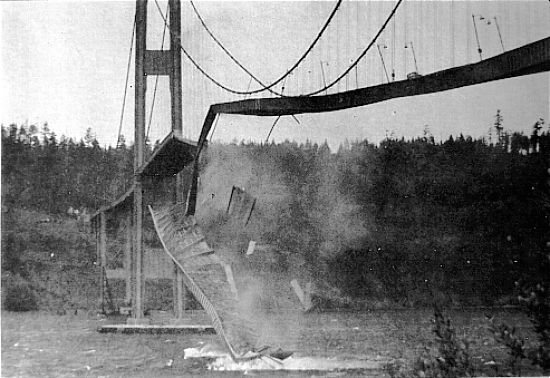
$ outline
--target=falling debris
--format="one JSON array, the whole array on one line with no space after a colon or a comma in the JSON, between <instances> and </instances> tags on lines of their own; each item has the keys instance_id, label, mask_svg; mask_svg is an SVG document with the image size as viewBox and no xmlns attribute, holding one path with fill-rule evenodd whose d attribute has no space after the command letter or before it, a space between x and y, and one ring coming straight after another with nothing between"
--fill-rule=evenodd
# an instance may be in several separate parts
<instances>
[{"instance_id":1,"label":"falling debris","mask_svg":"<svg viewBox=\"0 0 550 378\"><path fill-rule=\"evenodd\" d=\"M223 264L226 275L227 280L234 295L237 300L238 298L238 291L235 283L233 274L231 266L231 264Z\"/></svg>"},{"instance_id":2,"label":"falling debris","mask_svg":"<svg viewBox=\"0 0 550 378\"><path fill-rule=\"evenodd\" d=\"M174 205L159 211L149 208L157 233L166 252L174 262L183 274L183 281L211 318L213 327L223 342L233 360L246 360L260 356L252 351L258 336L251 321L238 311L238 304L235 297L236 289L231 268L224 264L208 245L205 240L201 230L192 216L187 216L180 205Z\"/></svg>"},{"instance_id":3,"label":"falling debris","mask_svg":"<svg viewBox=\"0 0 550 378\"><path fill-rule=\"evenodd\" d=\"M248 193L245 190L235 186L233 186L227 210L227 214L231 216L241 220L245 226L249 221L256 202L256 199Z\"/></svg>"},{"instance_id":4,"label":"falling debris","mask_svg":"<svg viewBox=\"0 0 550 378\"><path fill-rule=\"evenodd\" d=\"M305 311L307 311L311 310L312 306L311 297L311 283L307 283L306 286L306 291L304 292L303 290L296 279L293 279L290 283L302 305Z\"/></svg>"},{"instance_id":5,"label":"falling debris","mask_svg":"<svg viewBox=\"0 0 550 378\"><path fill-rule=\"evenodd\" d=\"M248 256L253 254L255 249L256 243L255 241L250 241L248 247L246 254Z\"/></svg>"}]
</instances>

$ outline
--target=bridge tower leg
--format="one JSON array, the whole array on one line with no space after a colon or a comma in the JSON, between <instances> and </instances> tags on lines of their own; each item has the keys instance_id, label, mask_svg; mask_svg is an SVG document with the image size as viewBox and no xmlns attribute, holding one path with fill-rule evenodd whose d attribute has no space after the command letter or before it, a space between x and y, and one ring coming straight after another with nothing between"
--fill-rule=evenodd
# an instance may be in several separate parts
<instances>
[{"instance_id":1,"label":"bridge tower leg","mask_svg":"<svg viewBox=\"0 0 550 378\"><path fill-rule=\"evenodd\" d=\"M172 131L179 137L183 137L182 112L182 87L181 64L181 54L180 50L181 40L181 11L180 0L169 0L170 28L170 50L172 53L172 67L170 77L171 107ZM181 319L184 314L186 291L183 281L183 274L174 263L175 271L175 277L173 282L174 292L174 312L177 319ZM176 175L174 193L174 203L183 203L183 183L182 174L181 172Z\"/></svg>"},{"instance_id":2,"label":"bridge tower leg","mask_svg":"<svg viewBox=\"0 0 550 378\"><path fill-rule=\"evenodd\" d=\"M146 45L147 5L147 0L136 0L135 88L135 134L134 157L134 197L132 226L133 230L132 257L131 293L133 308L133 318L128 322L139 323L144 322L144 293L145 277L144 270L143 225L144 210L142 177L138 173L145 161L144 154L145 149L146 83L147 76L156 75L169 75L170 84L172 133L181 137L183 133L182 120L182 87L181 64L181 11L180 0L169 0L170 50L148 50ZM185 294L186 294L180 270L176 268L174 282L174 311L177 318L181 318L183 314ZM181 173L174 178L174 191L173 202L183 202L183 189Z\"/></svg>"},{"instance_id":3,"label":"bridge tower leg","mask_svg":"<svg viewBox=\"0 0 550 378\"><path fill-rule=\"evenodd\" d=\"M132 248L134 264L133 285L133 309L132 313L135 322L143 319L144 314L143 301L144 278L143 255L143 193L142 178L137 173L144 162L145 136L145 115L146 75L145 69L146 47L147 5L147 1L136 0L136 19L135 72L135 132L134 155L134 183L135 187L134 192L133 215L133 248Z\"/></svg>"}]
</instances>

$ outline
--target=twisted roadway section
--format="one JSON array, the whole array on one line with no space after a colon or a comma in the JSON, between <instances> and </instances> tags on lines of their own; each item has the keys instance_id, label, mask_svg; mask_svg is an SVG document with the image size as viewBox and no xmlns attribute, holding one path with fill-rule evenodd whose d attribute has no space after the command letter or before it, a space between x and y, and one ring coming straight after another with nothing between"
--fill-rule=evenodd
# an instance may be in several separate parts
<instances>
[{"instance_id":1,"label":"twisted roadway section","mask_svg":"<svg viewBox=\"0 0 550 378\"><path fill-rule=\"evenodd\" d=\"M183 274L183 281L186 286L200 303L210 317L214 328L234 360L246 360L260 357L252 351L258 338L255 322L240 311L238 304L227 278L227 274L222 262L212 249L208 245L199 226L195 222L194 217L185 215L183 203L155 210L148 206L159 238L166 252Z\"/></svg>"}]
</instances>

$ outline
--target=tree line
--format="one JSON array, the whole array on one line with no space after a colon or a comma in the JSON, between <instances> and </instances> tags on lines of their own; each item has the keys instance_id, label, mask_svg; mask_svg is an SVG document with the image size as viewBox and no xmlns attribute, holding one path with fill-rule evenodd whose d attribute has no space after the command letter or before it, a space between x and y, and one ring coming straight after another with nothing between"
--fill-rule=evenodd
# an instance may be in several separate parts
<instances>
[{"instance_id":1,"label":"tree line","mask_svg":"<svg viewBox=\"0 0 550 378\"><path fill-rule=\"evenodd\" d=\"M311 275L320 280L328 280L349 297L390 299L414 304L424 302L434 290L445 292L460 302L489 302L512 294L515 280L545 278L542 262L547 258L548 225L550 203L547 183L550 154L550 135L542 119L536 122L530 135L504 132L502 116L498 111L493 128L495 137L479 139L461 135L437 143L429 133L411 140L387 138L377 145L367 141L345 142L333 153L326 144L285 142L276 144L232 143L222 148L237 150L258 163L266 172L275 170L290 192L289 204L277 211L271 227L261 237L281 248L302 254L311 268ZM63 213L70 207L95 209L116 199L132 182L133 150L122 141L117 147L101 147L91 130L79 141L63 137L58 139L45 124L42 128L12 125L2 128L2 202L4 207L21 207L52 213ZM344 213L364 225L364 233L353 238L353 243L339 242L340 233L347 233L347 225L338 229L339 219L333 216L343 208L348 209ZM327 236L327 227L318 227L324 219L339 231Z\"/></svg>"},{"instance_id":2,"label":"tree line","mask_svg":"<svg viewBox=\"0 0 550 378\"><path fill-rule=\"evenodd\" d=\"M92 130L88 129L86 134L80 141L64 137L58 138L45 123L41 128L34 125L29 126L12 124L8 127L2 126L2 199L5 206L28 208L54 214L66 212L69 207L92 210L115 199L119 192L127 186L132 177L133 153L131 146L126 146L123 140L117 147L101 147Z\"/></svg>"}]
</instances>

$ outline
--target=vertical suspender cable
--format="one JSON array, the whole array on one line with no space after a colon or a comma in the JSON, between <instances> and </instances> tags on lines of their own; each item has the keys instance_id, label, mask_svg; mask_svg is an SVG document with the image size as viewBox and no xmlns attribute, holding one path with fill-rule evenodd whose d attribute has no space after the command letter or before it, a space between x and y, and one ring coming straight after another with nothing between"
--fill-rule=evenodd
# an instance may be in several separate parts
<instances>
[{"instance_id":1,"label":"vertical suspender cable","mask_svg":"<svg viewBox=\"0 0 550 378\"><path fill-rule=\"evenodd\" d=\"M437 20L437 13L438 9L437 2L433 2L433 34L434 32L433 41L433 70L431 71L435 72L437 67L436 63L437 51L437 42L438 36L437 29L438 25Z\"/></svg>"},{"instance_id":2,"label":"vertical suspender cable","mask_svg":"<svg viewBox=\"0 0 550 378\"><path fill-rule=\"evenodd\" d=\"M466 57L467 61L466 63L468 64L472 62L471 51L472 38L472 33L473 31L469 25L469 20L465 17L463 17L464 22L466 27L467 32L466 47ZM467 15L471 13L471 7L470 2L466 2L466 13Z\"/></svg>"},{"instance_id":3,"label":"vertical suspender cable","mask_svg":"<svg viewBox=\"0 0 550 378\"><path fill-rule=\"evenodd\" d=\"M331 67L329 66L330 62L334 62L331 59L332 45L331 41L332 37L334 34L334 32L330 33L327 38L325 54L326 60L326 64L325 66L326 70L325 74L327 78L330 77L330 71ZM334 24L331 24L331 30L335 29L334 28ZM328 94L328 90L327 89L326 94Z\"/></svg>"},{"instance_id":4,"label":"vertical suspender cable","mask_svg":"<svg viewBox=\"0 0 550 378\"><path fill-rule=\"evenodd\" d=\"M480 44L478 32L474 14L472 14L472 19L475 35L476 42L477 46L477 50L479 54L480 62L483 58L482 57L482 50Z\"/></svg>"},{"instance_id":5,"label":"vertical suspender cable","mask_svg":"<svg viewBox=\"0 0 550 378\"><path fill-rule=\"evenodd\" d=\"M395 81L395 76L396 78L395 71L395 63L396 43L396 16L394 16L392 22L392 42L391 53L392 69L391 73L392 81Z\"/></svg>"},{"instance_id":6,"label":"vertical suspender cable","mask_svg":"<svg viewBox=\"0 0 550 378\"><path fill-rule=\"evenodd\" d=\"M356 54L359 50L359 1L356 1L355 4L355 44ZM355 68L355 88L359 88L359 66L358 64ZM367 61L366 58L365 61Z\"/></svg>"},{"instance_id":7,"label":"vertical suspender cable","mask_svg":"<svg viewBox=\"0 0 550 378\"><path fill-rule=\"evenodd\" d=\"M339 44L339 34L340 36L339 29L340 24L339 19L337 15L336 22L336 72L340 72L340 68L339 70L340 64ZM337 93L341 92L340 91L340 82L338 82L336 88Z\"/></svg>"},{"instance_id":8,"label":"vertical suspender cable","mask_svg":"<svg viewBox=\"0 0 550 378\"><path fill-rule=\"evenodd\" d=\"M382 59L382 68L380 71L380 82L383 83L384 81L384 73L386 73L386 80L387 78L389 83L388 74L386 70L386 66L384 63L384 57L383 59L382 54L380 51L380 45L377 44L378 49L378 53L380 56L381 61ZM382 17L382 6L383 2L381 1L377 1L378 7L376 14L376 22L378 25L378 20L383 18Z\"/></svg>"},{"instance_id":9,"label":"vertical suspender cable","mask_svg":"<svg viewBox=\"0 0 550 378\"><path fill-rule=\"evenodd\" d=\"M320 61L320 65L322 77L323 83L322 85L325 87L327 86L327 84L324 71L323 63L324 62ZM326 96L328 94L328 90L326 90L325 92Z\"/></svg>"},{"instance_id":10,"label":"vertical suspender cable","mask_svg":"<svg viewBox=\"0 0 550 378\"><path fill-rule=\"evenodd\" d=\"M208 105L205 105L206 99L204 94L206 93L206 86L207 82L201 78L200 108L198 109L201 109L199 114L206 114L208 111ZM206 37L204 33L201 33L200 36L199 42L200 54L202 54L202 60L206 66L207 63L208 65L208 60L206 58L206 51L204 47L205 43L205 39ZM196 118L199 119L201 118Z\"/></svg>"},{"instance_id":11,"label":"vertical suspender cable","mask_svg":"<svg viewBox=\"0 0 550 378\"><path fill-rule=\"evenodd\" d=\"M349 12L350 4L349 0L348 1L346 5L346 57L345 61L347 65L348 64L349 50ZM350 90L349 89L349 77L350 76L346 75L346 91Z\"/></svg>"},{"instance_id":12,"label":"vertical suspender cable","mask_svg":"<svg viewBox=\"0 0 550 378\"><path fill-rule=\"evenodd\" d=\"M133 45L135 36L136 22L136 17L135 15L132 28L132 32L131 41L128 58L127 68L125 82L125 86L123 98L122 108L118 131L117 138L116 146L118 147L120 142L122 130L123 121L127 94L128 85L131 60L133 49Z\"/></svg>"},{"instance_id":13,"label":"vertical suspender cable","mask_svg":"<svg viewBox=\"0 0 550 378\"><path fill-rule=\"evenodd\" d=\"M252 77L251 76L248 83L247 90L245 91L249 92L252 81ZM250 94L248 94L244 96L246 97L244 98L248 98L250 95Z\"/></svg>"},{"instance_id":14,"label":"vertical suspender cable","mask_svg":"<svg viewBox=\"0 0 550 378\"><path fill-rule=\"evenodd\" d=\"M323 84L324 78L324 74L322 65L323 55L322 44L321 44L318 51L320 64L320 72L316 71L318 74L317 76L320 87L325 85L327 84ZM319 2L316 8L316 14L319 20L320 18L321 20L322 8L322 4L323 3ZM316 60L312 56L312 61ZM315 61L314 63L311 64L315 64Z\"/></svg>"},{"instance_id":15,"label":"vertical suspender cable","mask_svg":"<svg viewBox=\"0 0 550 378\"><path fill-rule=\"evenodd\" d=\"M275 120L271 127L269 132L265 140L265 144L269 143L269 139L275 127L279 120L280 120L281 116L279 114ZM283 83L281 93L284 93L286 78L283 81Z\"/></svg>"},{"instance_id":16,"label":"vertical suspender cable","mask_svg":"<svg viewBox=\"0 0 550 378\"><path fill-rule=\"evenodd\" d=\"M386 68L382 53L380 47L380 45L377 45L378 50L380 58L382 63L383 71L385 73L385 77L386 77L388 83L390 83L390 79Z\"/></svg>"},{"instance_id":17,"label":"vertical suspender cable","mask_svg":"<svg viewBox=\"0 0 550 378\"><path fill-rule=\"evenodd\" d=\"M506 51L504 46L501 32L497 19L496 15L494 18L495 25L498 33L498 34L500 42L503 52L505 52Z\"/></svg>"},{"instance_id":18,"label":"vertical suspender cable","mask_svg":"<svg viewBox=\"0 0 550 378\"><path fill-rule=\"evenodd\" d=\"M404 18L404 36L405 46L407 46L408 40L408 35L407 31L408 23L408 15L407 8L408 10L407 2L405 2L404 5L404 12L403 10ZM404 64L404 75L406 76L408 72L407 67L407 58L406 49L404 52L404 60L403 58Z\"/></svg>"},{"instance_id":19,"label":"vertical suspender cable","mask_svg":"<svg viewBox=\"0 0 550 378\"><path fill-rule=\"evenodd\" d=\"M371 3L367 2L364 7L366 12L366 33L368 36L370 26L372 23L372 16ZM369 76L368 71L370 66L369 61L373 59L371 58L370 60L368 55L365 60L365 87L369 86L368 85L368 80ZM361 33L361 40L363 40L362 35L363 37L363 33Z\"/></svg>"},{"instance_id":20,"label":"vertical suspender cable","mask_svg":"<svg viewBox=\"0 0 550 378\"><path fill-rule=\"evenodd\" d=\"M330 46L330 33L328 33L327 37L326 37L321 45L321 59L322 61L326 61L328 63L329 58ZM322 74L324 77L324 68L323 66Z\"/></svg>"},{"instance_id":21,"label":"vertical suspender cable","mask_svg":"<svg viewBox=\"0 0 550 378\"><path fill-rule=\"evenodd\" d=\"M450 5L451 9L450 13L451 31L451 41L450 46L451 52L450 50L451 56L451 67L455 67L455 38L454 15L454 11L455 5L454 0L451 0L451 4Z\"/></svg>"},{"instance_id":22,"label":"vertical suspender cable","mask_svg":"<svg viewBox=\"0 0 550 378\"><path fill-rule=\"evenodd\" d=\"M419 18L417 29L418 35L418 48L417 50L421 52L425 51L424 46L425 48L425 26L424 28L425 22L423 8L424 1L419 1L421 2L414 3L418 6L418 10ZM420 65L426 69L427 65L428 64L422 64ZM424 54L422 54L423 57L427 56Z\"/></svg>"}]
</instances>

